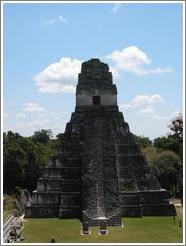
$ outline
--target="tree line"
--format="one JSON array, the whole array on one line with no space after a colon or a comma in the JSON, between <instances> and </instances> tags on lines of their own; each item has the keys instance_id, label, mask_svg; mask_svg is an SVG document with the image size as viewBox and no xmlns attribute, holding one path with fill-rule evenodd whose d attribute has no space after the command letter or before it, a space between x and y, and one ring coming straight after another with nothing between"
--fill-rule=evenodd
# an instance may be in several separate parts
<instances>
[{"instance_id":1,"label":"tree line","mask_svg":"<svg viewBox=\"0 0 186 246\"><path fill-rule=\"evenodd\" d=\"M43 167L47 164L50 157L54 152L56 142L61 141L63 134L58 134L55 139L53 139L51 130L43 130L36 131L31 137L24 137L17 133L10 131L3 133L3 181L4 193L9 194L14 193L16 187L20 187L29 190L30 192L36 189L38 178L41 176ZM134 135L136 141L141 147L142 151L146 158L147 162L160 182L161 186L169 191L171 196L182 196L183 183L182 179L183 161L183 122L182 115L178 115L175 119L172 120L169 127L170 133L165 136L156 138L152 141L147 137Z\"/></svg>"},{"instance_id":2,"label":"tree line","mask_svg":"<svg viewBox=\"0 0 186 246\"><path fill-rule=\"evenodd\" d=\"M170 196L174 196L182 198L183 186L183 119L181 113L171 121L169 126L170 132L165 136L160 137L156 138L152 141L148 138L143 136L135 136L136 141L141 147L142 151L146 158L147 162L151 168L158 179L162 187L169 191Z\"/></svg>"},{"instance_id":3,"label":"tree line","mask_svg":"<svg viewBox=\"0 0 186 246\"><path fill-rule=\"evenodd\" d=\"M27 189L30 191L36 189L37 181L41 175L42 169L46 164L53 151L53 144L51 138L51 130L40 130L42 131L37 131L30 137L23 137L18 133L14 133L11 131L6 132L8 133L3 133L3 183L4 193L10 194L15 192L16 187Z\"/></svg>"}]
</instances>

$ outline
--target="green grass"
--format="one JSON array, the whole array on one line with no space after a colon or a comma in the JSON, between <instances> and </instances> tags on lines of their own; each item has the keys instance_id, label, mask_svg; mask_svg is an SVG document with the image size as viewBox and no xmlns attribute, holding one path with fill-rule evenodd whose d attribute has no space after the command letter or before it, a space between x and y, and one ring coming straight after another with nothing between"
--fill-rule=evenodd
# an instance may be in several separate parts
<instances>
[{"instance_id":1,"label":"green grass","mask_svg":"<svg viewBox=\"0 0 186 246\"><path fill-rule=\"evenodd\" d=\"M24 223L23 234L25 238L24 243L49 243L52 237L56 239L56 243L182 243L182 228L179 228L179 222L181 218L178 216L174 225L172 217L154 217L132 218L123 218L124 227L108 227L109 234L105 236L106 235L98 236L99 227L90 227L91 234L88 236L83 236L80 234L81 228L80 222L78 220L72 219L61 220L57 219L25 219Z\"/></svg>"}]
</instances>

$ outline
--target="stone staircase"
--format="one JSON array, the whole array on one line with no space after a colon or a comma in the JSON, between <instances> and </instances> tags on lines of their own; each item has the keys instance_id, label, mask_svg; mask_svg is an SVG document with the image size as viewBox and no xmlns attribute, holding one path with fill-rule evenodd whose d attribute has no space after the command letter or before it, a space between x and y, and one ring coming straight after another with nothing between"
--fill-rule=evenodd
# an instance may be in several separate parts
<instances>
[{"instance_id":1,"label":"stone staircase","mask_svg":"<svg viewBox=\"0 0 186 246\"><path fill-rule=\"evenodd\" d=\"M85 211L83 211L82 220L84 222L88 222L88 225L91 226L99 226L101 221L106 221L106 225L109 226L121 226L122 224L121 217L121 213L119 209L115 211L116 212L111 213L111 215L107 217L107 215L105 218L103 217L94 218L89 216Z\"/></svg>"},{"instance_id":2,"label":"stone staircase","mask_svg":"<svg viewBox=\"0 0 186 246\"><path fill-rule=\"evenodd\" d=\"M121 217L121 213L119 210L115 212L112 214L113 215L109 217L108 224L110 226L121 226L122 224Z\"/></svg>"}]
</instances>

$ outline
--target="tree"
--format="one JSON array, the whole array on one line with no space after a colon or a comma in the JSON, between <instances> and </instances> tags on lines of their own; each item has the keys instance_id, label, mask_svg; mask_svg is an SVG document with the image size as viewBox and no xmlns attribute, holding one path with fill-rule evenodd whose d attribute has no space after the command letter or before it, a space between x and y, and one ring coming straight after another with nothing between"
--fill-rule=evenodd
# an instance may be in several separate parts
<instances>
[{"instance_id":1,"label":"tree","mask_svg":"<svg viewBox=\"0 0 186 246\"><path fill-rule=\"evenodd\" d=\"M52 138L52 131L50 129L46 130L42 129L43 130L35 131L35 132L33 136L32 135L32 139L34 142L38 142L46 144L50 141L50 138Z\"/></svg>"},{"instance_id":2,"label":"tree","mask_svg":"<svg viewBox=\"0 0 186 246\"><path fill-rule=\"evenodd\" d=\"M134 135L136 143L137 143L142 147L140 148L145 148L152 145L152 141L147 137Z\"/></svg>"},{"instance_id":3,"label":"tree","mask_svg":"<svg viewBox=\"0 0 186 246\"><path fill-rule=\"evenodd\" d=\"M6 134L8 135L4 134L3 157L3 175L4 191L7 192L12 192L16 185L17 186L22 186L23 184L24 168L26 161L26 154L19 144L20 136L21 135L16 135L12 132L10 131Z\"/></svg>"},{"instance_id":4,"label":"tree","mask_svg":"<svg viewBox=\"0 0 186 246\"><path fill-rule=\"evenodd\" d=\"M171 131L167 136L159 137L155 139L154 138L153 145L155 147L160 148L164 150L170 150L174 152L178 155L179 155L180 159L183 160L183 121L182 116L183 115L179 114L171 121L171 125L170 123L169 127Z\"/></svg>"},{"instance_id":5,"label":"tree","mask_svg":"<svg viewBox=\"0 0 186 246\"><path fill-rule=\"evenodd\" d=\"M154 160L154 165L158 167L159 173L159 179L162 186L164 188L170 191L170 194L174 196L177 195L178 192L179 172L181 165L181 161L178 155L171 151L161 151L163 152L159 153L155 161Z\"/></svg>"},{"instance_id":6,"label":"tree","mask_svg":"<svg viewBox=\"0 0 186 246\"><path fill-rule=\"evenodd\" d=\"M150 147L144 148L143 147L142 151L145 157L148 164L153 171L157 178L159 179L159 170L157 166L155 164L156 159L157 161L158 155L161 151L161 150L152 146L148 146Z\"/></svg>"},{"instance_id":7,"label":"tree","mask_svg":"<svg viewBox=\"0 0 186 246\"><path fill-rule=\"evenodd\" d=\"M171 134L170 132L169 137L173 139L175 142L175 144L176 148L175 153L177 153L180 157L183 162L183 118L181 114L179 114L171 121L171 125L170 123L169 127L171 131Z\"/></svg>"},{"instance_id":8,"label":"tree","mask_svg":"<svg viewBox=\"0 0 186 246\"><path fill-rule=\"evenodd\" d=\"M180 140L181 144L183 141L183 118L180 112L171 122L171 125L170 123L169 127L171 131L171 135L170 133L171 136L176 138Z\"/></svg>"},{"instance_id":9,"label":"tree","mask_svg":"<svg viewBox=\"0 0 186 246\"><path fill-rule=\"evenodd\" d=\"M164 150L170 150L176 153L179 153L179 148L178 141L174 138L171 137L173 136L162 136L164 137L159 137L153 140L155 141L153 143L154 147L163 149Z\"/></svg>"},{"instance_id":10,"label":"tree","mask_svg":"<svg viewBox=\"0 0 186 246\"><path fill-rule=\"evenodd\" d=\"M53 152L52 145L48 139L42 136L46 136L46 133L49 134L48 130L46 130L41 132L41 134L34 134L34 138L30 137L24 137L18 134L19 133L14 133L10 131L6 134L6 133L3 134L4 138L3 137L4 146L3 144L4 159L3 163L4 185L4 191L9 193L14 192L15 187L17 186L28 189L30 191L34 190L36 187L38 179L41 174L42 167L48 163L48 160L52 153Z\"/></svg>"},{"instance_id":11,"label":"tree","mask_svg":"<svg viewBox=\"0 0 186 246\"><path fill-rule=\"evenodd\" d=\"M50 144L44 144L39 142L35 142L33 141L29 138L24 138L24 142L22 143L22 147L26 153L26 157L27 159L26 163L24 167L25 173L23 180L24 180L24 186L21 188L26 188L30 191L36 189L38 179L41 175L42 167L48 163L49 156L51 155L52 151L51 147L50 149Z\"/></svg>"},{"instance_id":12,"label":"tree","mask_svg":"<svg viewBox=\"0 0 186 246\"><path fill-rule=\"evenodd\" d=\"M60 133L56 135L56 137L57 141L62 142L64 135L63 133Z\"/></svg>"},{"instance_id":13,"label":"tree","mask_svg":"<svg viewBox=\"0 0 186 246\"><path fill-rule=\"evenodd\" d=\"M167 189L171 195L177 195L179 190L180 180L180 173L181 161L178 155L172 151L159 149L155 147L148 147L144 149L143 148L143 152L149 165L154 172L160 183L162 187L163 188Z\"/></svg>"}]
</instances>

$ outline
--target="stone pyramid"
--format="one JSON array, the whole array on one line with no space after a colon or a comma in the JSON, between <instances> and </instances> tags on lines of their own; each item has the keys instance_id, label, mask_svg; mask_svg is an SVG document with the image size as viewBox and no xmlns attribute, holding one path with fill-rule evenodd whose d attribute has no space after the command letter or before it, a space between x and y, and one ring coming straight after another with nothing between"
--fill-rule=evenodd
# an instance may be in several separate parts
<instances>
[{"instance_id":1,"label":"stone pyramid","mask_svg":"<svg viewBox=\"0 0 186 246\"><path fill-rule=\"evenodd\" d=\"M140 147L135 142L133 134L130 132L128 124L124 119L122 113L118 111L117 100L117 89L112 80L112 75L107 64L102 63L99 59L92 59L83 63L79 76L76 91L76 104L75 111L71 116L71 120L67 125L61 142L56 149L56 154L52 156L48 164L45 168L43 174L38 183L37 190L32 193L31 204L26 207L26 217L48 217L71 218L78 218L83 222L87 221L90 226L98 225L102 220L106 221L107 225L121 225L121 216L162 216L175 215L175 209L173 205L169 204L168 194L165 190L161 188L159 183L147 164L145 159L141 152Z\"/></svg>"}]
</instances>

